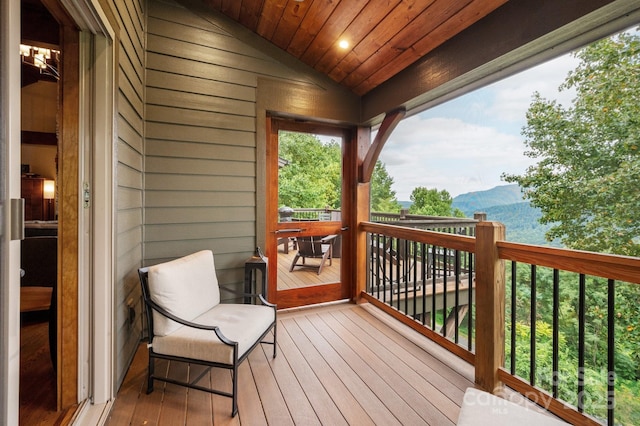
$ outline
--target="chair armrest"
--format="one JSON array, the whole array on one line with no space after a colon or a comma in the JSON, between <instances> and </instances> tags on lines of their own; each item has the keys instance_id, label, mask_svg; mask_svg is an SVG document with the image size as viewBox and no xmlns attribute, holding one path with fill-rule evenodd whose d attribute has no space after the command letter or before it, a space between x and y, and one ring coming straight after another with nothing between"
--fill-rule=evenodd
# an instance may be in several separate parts
<instances>
[{"instance_id":1,"label":"chair armrest","mask_svg":"<svg viewBox=\"0 0 640 426\"><path fill-rule=\"evenodd\" d=\"M331 243L336 239L338 235L334 234L333 234L325 237L320 240L322 244L327 244Z\"/></svg>"},{"instance_id":2,"label":"chair armrest","mask_svg":"<svg viewBox=\"0 0 640 426\"><path fill-rule=\"evenodd\" d=\"M251 298L256 299L256 298L260 300L263 305L271 307L276 307L276 305L271 303L266 300L262 294L258 293L248 293L237 291L225 286L219 286L221 290L223 290L234 294L239 296Z\"/></svg>"},{"instance_id":3,"label":"chair armrest","mask_svg":"<svg viewBox=\"0 0 640 426\"><path fill-rule=\"evenodd\" d=\"M174 315L169 312L161 306L157 304L151 300L145 300L151 308L166 317L185 326L198 329L214 331L218 338L224 343L230 346L238 345L238 343L227 338L222 332L218 326L213 326L195 323L185 320Z\"/></svg>"}]
</instances>

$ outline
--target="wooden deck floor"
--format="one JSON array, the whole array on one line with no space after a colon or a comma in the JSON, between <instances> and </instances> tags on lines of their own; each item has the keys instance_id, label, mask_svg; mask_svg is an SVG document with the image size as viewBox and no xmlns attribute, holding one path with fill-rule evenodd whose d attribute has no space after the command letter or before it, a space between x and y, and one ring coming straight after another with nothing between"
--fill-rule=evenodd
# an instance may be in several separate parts
<instances>
[{"instance_id":1,"label":"wooden deck floor","mask_svg":"<svg viewBox=\"0 0 640 426\"><path fill-rule=\"evenodd\" d=\"M318 276L317 269L298 266L291 273L289 270L297 250L291 248L287 253L283 253L282 246L278 246L278 289L281 290L311 286L323 284L340 282L340 278L341 258L333 258L330 266L328 261L326 262L321 273ZM309 265L318 265L321 259L310 259L307 261ZM301 264L301 260L297 263Z\"/></svg>"},{"instance_id":2,"label":"wooden deck floor","mask_svg":"<svg viewBox=\"0 0 640 426\"><path fill-rule=\"evenodd\" d=\"M224 424L269 425L368 425L372 424L387 425L451 425L456 423L465 389L472 385L473 367L369 305L343 304L279 312L278 337L278 356L273 360L270 346L256 349L239 370L239 414L234 418L230 417L231 399L158 382L153 393L147 396L144 391L146 368L146 346L141 344L133 363L118 394L107 425L219 425ZM165 364L163 369L167 374L184 376L199 373L174 364ZM230 384L228 372L212 371L204 380Z\"/></svg>"}]
</instances>

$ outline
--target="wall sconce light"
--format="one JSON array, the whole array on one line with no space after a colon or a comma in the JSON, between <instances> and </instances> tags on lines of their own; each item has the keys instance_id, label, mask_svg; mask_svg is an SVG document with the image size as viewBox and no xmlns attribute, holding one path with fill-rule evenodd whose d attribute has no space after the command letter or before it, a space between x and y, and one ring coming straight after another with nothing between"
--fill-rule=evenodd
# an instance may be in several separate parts
<instances>
[{"instance_id":1,"label":"wall sconce light","mask_svg":"<svg viewBox=\"0 0 640 426\"><path fill-rule=\"evenodd\" d=\"M46 201L45 210L45 215L44 220L51 220L55 219L53 203L52 201L55 197L55 180L45 180L43 188L43 197Z\"/></svg>"}]
</instances>

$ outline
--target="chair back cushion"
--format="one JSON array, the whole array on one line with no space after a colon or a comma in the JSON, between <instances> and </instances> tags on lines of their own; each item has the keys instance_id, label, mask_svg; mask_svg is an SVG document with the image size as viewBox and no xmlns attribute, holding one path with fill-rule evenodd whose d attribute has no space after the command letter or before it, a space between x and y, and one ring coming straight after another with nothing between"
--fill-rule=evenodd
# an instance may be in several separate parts
<instances>
[{"instance_id":1,"label":"chair back cushion","mask_svg":"<svg viewBox=\"0 0 640 426\"><path fill-rule=\"evenodd\" d=\"M196 318L220 303L220 295L212 251L205 250L174 260L149 267L148 276L150 299L171 313L187 321L192 321ZM173 332L183 326L154 311L153 316L155 335L164 336Z\"/></svg>"}]
</instances>

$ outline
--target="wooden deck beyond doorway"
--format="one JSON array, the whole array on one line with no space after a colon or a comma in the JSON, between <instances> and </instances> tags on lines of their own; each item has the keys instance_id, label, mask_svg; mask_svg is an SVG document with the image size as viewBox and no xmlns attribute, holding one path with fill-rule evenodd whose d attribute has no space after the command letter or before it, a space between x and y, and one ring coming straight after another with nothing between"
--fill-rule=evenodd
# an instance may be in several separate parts
<instances>
[{"instance_id":1,"label":"wooden deck beyond doorway","mask_svg":"<svg viewBox=\"0 0 640 426\"><path fill-rule=\"evenodd\" d=\"M327 261L321 273L317 274L317 269L313 268L304 268L298 265L291 273L289 270L297 250L291 247L285 254L281 245L278 248L278 290L282 290L340 282L340 277L341 259L336 257L332 258L331 266ZM307 264L314 265L319 264L320 259L309 259Z\"/></svg>"},{"instance_id":2,"label":"wooden deck beyond doorway","mask_svg":"<svg viewBox=\"0 0 640 426\"><path fill-rule=\"evenodd\" d=\"M473 367L369 305L339 304L279 312L278 335L278 356L273 360L270 346L257 348L241 366L239 374L239 414L234 418L230 417L231 399L156 381L155 392L145 395L147 349L145 344L141 344L131 367L118 394L107 425L216 425L220 424L273 425L339 425L404 424L453 425L457 420L465 389L472 385ZM169 375L187 376L202 373L167 362L161 369ZM229 373L213 370L201 380L231 385Z\"/></svg>"}]
</instances>

